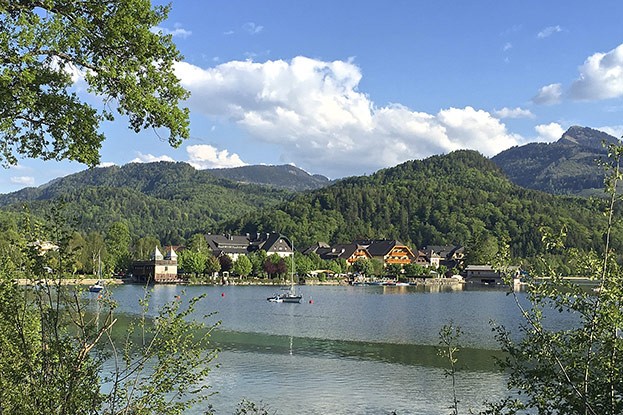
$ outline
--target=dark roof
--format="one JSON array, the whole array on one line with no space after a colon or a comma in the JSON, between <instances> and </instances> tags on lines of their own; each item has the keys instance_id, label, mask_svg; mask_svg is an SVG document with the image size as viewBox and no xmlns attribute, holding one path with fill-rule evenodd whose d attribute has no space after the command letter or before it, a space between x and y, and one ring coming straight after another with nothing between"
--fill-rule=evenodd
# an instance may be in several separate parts
<instances>
[{"instance_id":1,"label":"dark roof","mask_svg":"<svg viewBox=\"0 0 623 415\"><path fill-rule=\"evenodd\" d=\"M400 241L396 240L390 240L383 239L379 240L359 240L354 242L360 245L365 246L369 253L373 256L384 256L388 254L396 245L403 245Z\"/></svg>"},{"instance_id":2,"label":"dark roof","mask_svg":"<svg viewBox=\"0 0 623 415\"><path fill-rule=\"evenodd\" d=\"M331 260L340 258L347 259L351 257L358 249L362 247L354 243L350 244L336 244L330 247L320 248L317 251L321 258L327 260Z\"/></svg>"},{"instance_id":3,"label":"dark roof","mask_svg":"<svg viewBox=\"0 0 623 415\"><path fill-rule=\"evenodd\" d=\"M437 253L440 257L444 258L449 259L456 253L460 253L464 251L464 247L459 245L448 245L438 246L432 245L424 248L425 252L430 253L428 252L433 252Z\"/></svg>"}]
</instances>

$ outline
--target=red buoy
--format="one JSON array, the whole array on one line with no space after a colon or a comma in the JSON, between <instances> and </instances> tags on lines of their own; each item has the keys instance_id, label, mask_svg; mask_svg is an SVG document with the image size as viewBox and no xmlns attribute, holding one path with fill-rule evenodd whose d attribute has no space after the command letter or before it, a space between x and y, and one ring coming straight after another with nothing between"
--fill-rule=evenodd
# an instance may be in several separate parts
<instances>
[{"instance_id":1,"label":"red buoy","mask_svg":"<svg viewBox=\"0 0 623 415\"><path fill-rule=\"evenodd\" d=\"M309 302L309 304L313 304L313 299L310 299Z\"/></svg>"},{"instance_id":2,"label":"red buoy","mask_svg":"<svg viewBox=\"0 0 623 415\"><path fill-rule=\"evenodd\" d=\"M225 295L225 293L221 293L221 297L224 297Z\"/></svg>"}]
</instances>

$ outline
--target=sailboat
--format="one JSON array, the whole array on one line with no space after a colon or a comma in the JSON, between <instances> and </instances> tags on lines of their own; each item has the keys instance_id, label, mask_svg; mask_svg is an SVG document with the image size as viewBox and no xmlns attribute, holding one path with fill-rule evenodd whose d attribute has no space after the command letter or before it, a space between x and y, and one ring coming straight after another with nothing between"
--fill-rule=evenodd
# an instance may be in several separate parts
<instances>
[{"instance_id":1,"label":"sailboat","mask_svg":"<svg viewBox=\"0 0 623 415\"><path fill-rule=\"evenodd\" d=\"M280 302L291 303L301 303L302 299L302 295L296 292L294 286L294 245L292 241L292 259L291 264L290 283L290 287L283 288L285 292L281 293L277 293L272 296L267 298L268 301L273 302L282 303Z\"/></svg>"},{"instance_id":2,"label":"sailboat","mask_svg":"<svg viewBox=\"0 0 623 415\"><path fill-rule=\"evenodd\" d=\"M98 264L97 275L98 279L96 283L90 286L89 287L89 292L98 293L104 289L104 284L101 278L101 258L99 252L98 253Z\"/></svg>"}]
</instances>

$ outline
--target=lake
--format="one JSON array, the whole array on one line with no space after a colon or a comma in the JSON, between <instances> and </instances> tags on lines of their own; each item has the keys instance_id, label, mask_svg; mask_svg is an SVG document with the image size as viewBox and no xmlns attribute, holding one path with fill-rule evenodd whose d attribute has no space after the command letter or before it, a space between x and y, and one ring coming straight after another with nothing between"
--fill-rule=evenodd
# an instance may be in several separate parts
<instances>
[{"instance_id":1,"label":"lake","mask_svg":"<svg viewBox=\"0 0 623 415\"><path fill-rule=\"evenodd\" d=\"M391 287L303 286L304 302L300 304L274 303L265 300L278 289L265 286L192 286L159 285L151 287L151 305L154 309L181 294L187 297L206 295L197 308L197 316L216 312L206 323L223 322L211 339L221 349L208 381L216 395L209 399L219 414L232 414L242 398L268 405L273 413L283 414L402 414L447 414L452 401L451 379L444 377L445 360L436 355L440 328L452 321L462 329L457 391L463 413L482 408L483 400L495 400L504 396L506 377L495 368L494 357L500 355L492 330L492 321L510 328L517 328L523 322L513 296L507 296L503 290L469 286ZM144 287L136 285L109 287L119 304L118 312L134 314L138 311L137 302L144 294ZM556 315L556 325L572 325L571 316ZM202 414L201 407L192 413ZM523 294L519 293L520 300L525 301Z\"/></svg>"}]
</instances>

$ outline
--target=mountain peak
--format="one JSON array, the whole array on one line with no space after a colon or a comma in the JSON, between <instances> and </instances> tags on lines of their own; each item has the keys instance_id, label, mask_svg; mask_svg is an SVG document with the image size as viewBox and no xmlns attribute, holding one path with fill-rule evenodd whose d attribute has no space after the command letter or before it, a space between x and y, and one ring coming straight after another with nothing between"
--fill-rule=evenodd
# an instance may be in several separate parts
<instances>
[{"instance_id":1,"label":"mountain peak","mask_svg":"<svg viewBox=\"0 0 623 415\"><path fill-rule=\"evenodd\" d=\"M600 150L603 150L603 143L617 143L618 141L616 138L604 132L587 127L575 126L571 126L563 135L559 141L560 144L573 144Z\"/></svg>"}]
</instances>

